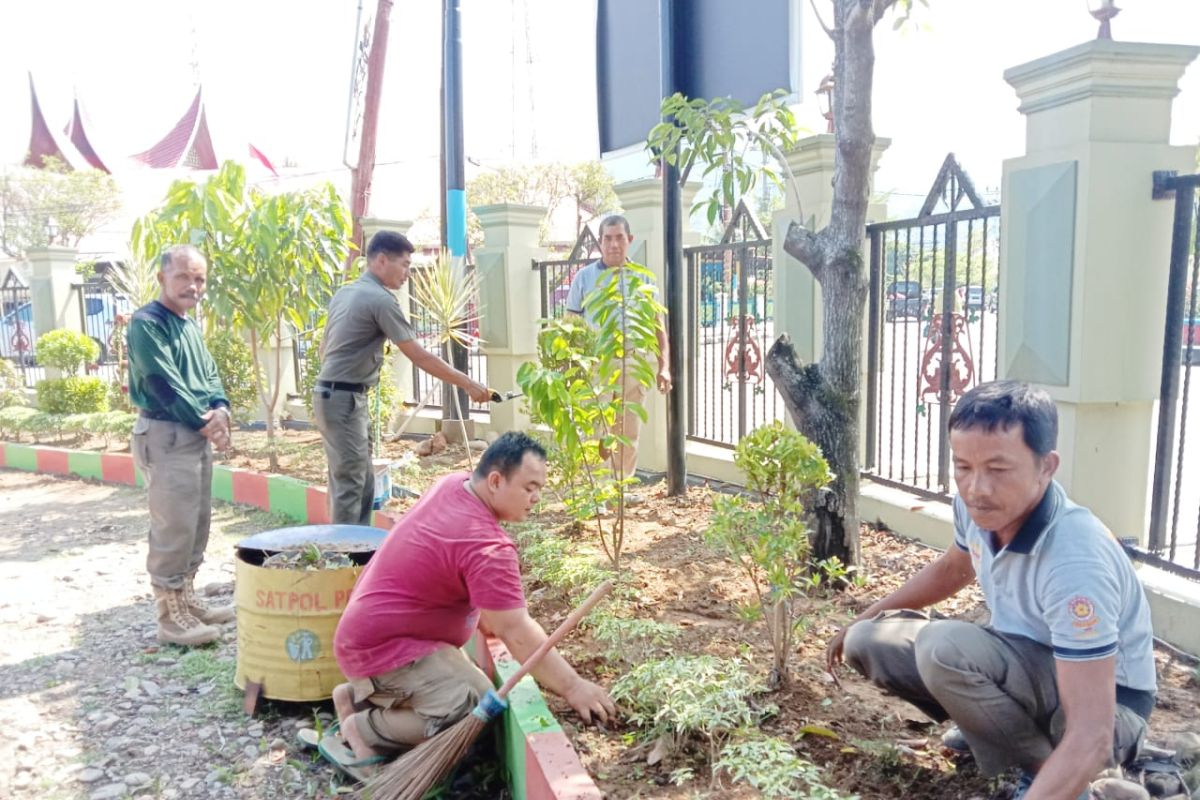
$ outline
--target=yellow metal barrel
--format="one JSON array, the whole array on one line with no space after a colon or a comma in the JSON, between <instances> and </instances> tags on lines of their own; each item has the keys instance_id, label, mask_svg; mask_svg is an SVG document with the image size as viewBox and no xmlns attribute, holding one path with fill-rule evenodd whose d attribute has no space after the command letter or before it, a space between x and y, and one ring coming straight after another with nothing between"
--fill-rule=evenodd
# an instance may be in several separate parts
<instances>
[{"instance_id":1,"label":"yellow metal barrel","mask_svg":"<svg viewBox=\"0 0 1200 800\"><path fill-rule=\"evenodd\" d=\"M262 697L289 701L314 701L330 697L335 686L345 680L337 665L333 650L334 632L363 564L381 541L386 532L374 528L324 525L288 528L257 535L239 543L237 552L235 594L238 638L235 685L244 690L248 681L260 684ZM259 565L270 554L303 547L314 543L319 549L346 551L357 564L348 568L311 570L265 568Z\"/></svg>"}]
</instances>

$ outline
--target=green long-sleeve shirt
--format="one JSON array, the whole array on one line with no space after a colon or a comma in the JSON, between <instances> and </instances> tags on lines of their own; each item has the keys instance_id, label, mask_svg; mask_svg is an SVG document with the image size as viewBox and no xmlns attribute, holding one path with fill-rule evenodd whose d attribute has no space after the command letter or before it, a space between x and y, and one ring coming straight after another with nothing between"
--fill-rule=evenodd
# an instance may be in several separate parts
<instances>
[{"instance_id":1,"label":"green long-sleeve shirt","mask_svg":"<svg viewBox=\"0 0 1200 800\"><path fill-rule=\"evenodd\" d=\"M129 391L131 403L156 418L168 418L198 430L207 423L201 416L213 408L229 405L215 363L205 346L199 328L194 321L176 314L158 301L153 301L133 313L128 331Z\"/></svg>"}]
</instances>

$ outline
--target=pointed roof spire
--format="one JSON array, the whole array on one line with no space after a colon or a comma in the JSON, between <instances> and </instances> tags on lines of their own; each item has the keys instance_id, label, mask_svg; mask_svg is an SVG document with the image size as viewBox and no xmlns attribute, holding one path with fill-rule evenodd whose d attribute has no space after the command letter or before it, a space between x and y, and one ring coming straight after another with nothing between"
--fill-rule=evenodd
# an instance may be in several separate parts
<instances>
[{"instance_id":1,"label":"pointed roof spire","mask_svg":"<svg viewBox=\"0 0 1200 800\"><path fill-rule=\"evenodd\" d=\"M69 142L62 141L47 124L38 99L31 71L29 81L31 100L31 130L29 148L23 163L28 167L43 168L47 157L60 159L70 169L84 168L87 162Z\"/></svg>"},{"instance_id":2,"label":"pointed roof spire","mask_svg":"<svg viewBox=\"0 0 1200 800\"><path fill-rule=\"evenodd\" d=\"M72 120L66 127L64 132L73 144L92 167L103 172L111 174L110 170L101 158L90 140L85 128L85 120L87 119L77 95L75 96Z\"/></svg>"},{"instance_id":3,"label":"pointed roof spire","mask_svg":"<svg viewBox=\"0 0 1200 800\"><path fill-rule=\"evenodd\" d=\"M208 128L202 94L200 86L188 110L172 129L161 140L146 151L134 155L133 159L154 168L184 167L203 170L215 170L219 167Z\"/></svg>"}]
</instances>

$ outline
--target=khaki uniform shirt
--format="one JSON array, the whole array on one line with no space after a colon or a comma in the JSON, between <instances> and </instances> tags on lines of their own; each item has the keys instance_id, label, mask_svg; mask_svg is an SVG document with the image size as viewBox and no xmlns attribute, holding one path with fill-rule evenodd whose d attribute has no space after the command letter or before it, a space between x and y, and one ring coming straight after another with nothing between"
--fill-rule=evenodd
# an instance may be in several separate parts
<instances>
[{"instance_id":1,"label":"khaki uniform shirt","mask_svg":"<svg viewBox=\"0 0 1200 800\"><path fill-rule=\"evenodd\" d=\"M378 382L383 359L384 341L400 343L415 338L414 331L401 309L397 295L387 288L375 275L368 271L357 280L340 288L330 302L323 340L322 366L317 380L374 385Z\"/></svg>"}]
</instances>

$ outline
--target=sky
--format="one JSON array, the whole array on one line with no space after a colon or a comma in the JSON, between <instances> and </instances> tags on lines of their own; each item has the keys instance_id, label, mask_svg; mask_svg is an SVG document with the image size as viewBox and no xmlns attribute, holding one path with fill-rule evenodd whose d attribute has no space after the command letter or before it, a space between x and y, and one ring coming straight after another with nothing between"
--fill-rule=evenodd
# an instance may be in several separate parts
<instances>
[{"instance_id":1,"label":"sky","mask_svg":"<svg viewBox=\"0 0 1200 800\"><path fill-rule=\"evenodd\" d=\"M0 110L0 163L13 164L22 158L30 131L27 72L32 70L50 126L65 126L76 92L91 118L91 132L102 152L126 155L149 148L183 114L201 80L218 153L242 157L250 141L278 164L295 164L297 172L348 183L341 161L358 0L43 0L38 3L0 0ZM1092 39L1096 28L1083 0L930 0L930 8L917 7L916 24L895 32L886 20L876 31L875 131L893 140L878 174L876 190L890 194L894 217L918 206L947 152L953 151L981 189L999 187L1003 159L1023 154L1024 122L1015 93L1001 78L1005 69ZM596 159L594 0L462 0L465 146L469 175L515 161ZM437 204L441 11L439 0L405 0L394 5L381 110L373 216L414 219ZM1200 3L1196 0L1128 0L1113 25L1115 39L1200 44ZM824 130L813 92L832 62L832 46L803 2L799 119L812 130ZM1200 138L1200 65L1193 64L1181 83L1172 132L1173 144L1195 144ZM639 153L613 162L621 179L645 175L649 170ZM828 0L814 0L828 17Z\"/></svg>"}]
</instances>

